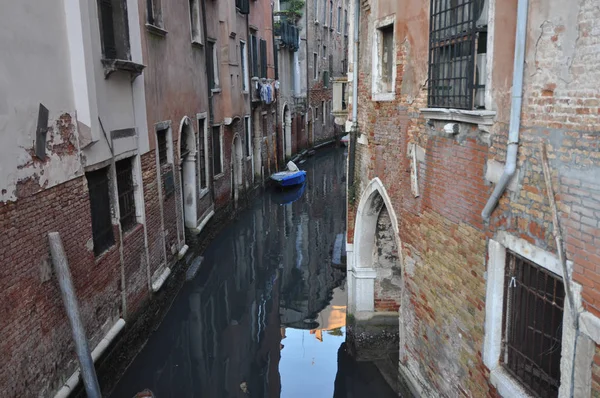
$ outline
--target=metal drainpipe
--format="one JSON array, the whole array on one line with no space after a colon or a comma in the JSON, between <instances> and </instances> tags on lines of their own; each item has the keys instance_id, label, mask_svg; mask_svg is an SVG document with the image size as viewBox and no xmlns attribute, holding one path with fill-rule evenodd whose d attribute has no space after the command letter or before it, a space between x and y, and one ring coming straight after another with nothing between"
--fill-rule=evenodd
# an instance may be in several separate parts
<instances>
[{"instance_id":1,"label":"metal drainpipe","mask_svg":"<svg viewBox=\"0 0 600 398\"><path fill-rule=\"evenodd\" d=\"M358 75L359 69L358 65L359 53L358 55L359 47L359 32L360 10L360 0L355 0L354 21L354 38L353 61L353 72L352 115L352 125L350 133L350 139L348 167L348 187L352 187L354 184L355 162L355 156L357 136L358 131L357 112L358 88Z\"/></svg>"},{"instance_id":2,"label":"metal drainpipe","mask_svg":"<svg viewBox=\"0 0 600 398\"><path fill-rule=\"evenodd\" d=\"M212 54L207 54L207 46L204 46L205 60L205 73L207 85L208 103L209 117L207 123L208 123L207 130L210 136L211 140L210 139L211 145L214 145L212 138L212 125L214 122L214 115L212 97L212 93L209 80L208 82L208 71L209 65L208 60L208 56L212 56ZM204 39L205 43L207 43L208 37L205 0L201 0L202 14L202 23ZM207 182L210 186L211 197L213 205L215 205L215 198L214 181L212 177ZM209 159L209 166L212 170L213 166L212 150ZM214 175L214 170L212 174Z\"/></svg>"},{"instance_id":3,"label":"metal drainpipe","mask_svg":"<svg viewBox=\"0 0 600 398\"><path fill-rule=\"evenodd\" d=\"M519 0L518 5L515 45L511 111L505 169L485 207L482 212L482 216L484 220L488 220L503 193L516 170L517 156L518 149L521 117L524 68L528 10L529 0Z\"/></svg>"}]
</instances>

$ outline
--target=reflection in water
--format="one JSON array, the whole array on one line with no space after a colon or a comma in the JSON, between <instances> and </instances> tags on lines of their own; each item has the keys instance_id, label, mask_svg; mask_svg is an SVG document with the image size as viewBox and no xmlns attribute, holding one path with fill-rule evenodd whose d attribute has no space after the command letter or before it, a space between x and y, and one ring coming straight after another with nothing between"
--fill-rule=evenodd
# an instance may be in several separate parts
<instances>
[{"instance_id":1,"label":"reflection in water","mask_svg":"<svg viewBox=\"0 0 600 398\"><path fill-rule=\"evenodd\" d=\"M346 300L343 272L331 266L332 253L336 236L345 232L345 210L344 153L338 149L319 153L304 164L307 171L307 183L297 200L281 206L290 198L281 198L287 193L273 192L261 196L215 239L202 255L204 259L198 275L183 287L164 320L122 378L113 393L114 397L131 397L148 387L158 398L177 397L266 397L293 396L332 397L336 378L340 345L344 341Z\"/></svg>"}]
</instances>

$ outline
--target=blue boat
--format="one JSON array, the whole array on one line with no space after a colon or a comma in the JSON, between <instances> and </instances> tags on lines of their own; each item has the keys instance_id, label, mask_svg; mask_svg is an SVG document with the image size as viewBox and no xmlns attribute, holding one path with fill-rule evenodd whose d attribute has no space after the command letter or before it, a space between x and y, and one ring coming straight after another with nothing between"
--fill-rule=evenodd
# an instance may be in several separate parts
<instances>
[{"instance_id":1,"label":"blue boat","mask_svg":"<svg viewBox=\"0 0 600 398\"><path fill-rule=\"evenodd\" d=\"M298 169L294 163L290 161L287 165L289 170L279 172L274 174L270 177L275 183L281 187L289 187L299 185L305 182L306 176L306 171Z\"/></svg>"}]
</instances>

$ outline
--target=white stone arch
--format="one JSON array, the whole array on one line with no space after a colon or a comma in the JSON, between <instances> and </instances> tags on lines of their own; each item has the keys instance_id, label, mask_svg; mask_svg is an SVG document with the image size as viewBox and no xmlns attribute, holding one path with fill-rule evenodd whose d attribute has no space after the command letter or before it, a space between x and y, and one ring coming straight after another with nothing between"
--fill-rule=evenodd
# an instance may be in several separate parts
<instances>
[{"instance_id":1,"label":"white stone arch","mask_svg":"<svg viewBox=\"0 0 600 398\"><path fill-rule=\"evenodd\" d=\"M292 138L292 122L291 111L289 106L287 102L283 104L282 111L282 140L283 156L284 160L290 158L292 154L292 144L291 146Z\"/></svg>"},{"instance_id":2,"label":"white stone arch","mask_svg":"<svg viewBox=\"0 0 600 398\"><path fill-rule=\"evenodd\" d=\"M239 197L239 192L243 185L243 151L242 140L239 133L235 133L232 140L230 164L231 166L231 185L234 204L236 207Z\"/></svg>"},{"instance_id":3,"label":"white stone arch","mask_svg":"<svg viewBox=\"0 0 600 398\"><path fill-rule=\"evenodd\" d=\"M197 157L197 145L196 134L194 128L194 124L188 116L184 116L181 121L179 127L179 140L177 148L178 153L179 167L181 174L180 182L181 184L181 200L183 205L183 209L185 225L189 228L197 228L197 172L197 167L196 163Z\"/></svg>"},{"instance_id":4,"label":"white stone arch","mask_svg":"<svg viewBox=\"0 0 600 398\"><path fill-rule=\"evenodd\" d=\"M378 274L373 266L373 253L378 217L384 205L390 218L394 238L398 254L398 259L402 277L404 273L397 217L390 198L381 180L376 177L370 181L361 196L358 207L355 220L352 260L349 264L348 270L350 274L349 289L349 312L373 312L375 308L375 280Z\"/></svg>"}]
</instances>

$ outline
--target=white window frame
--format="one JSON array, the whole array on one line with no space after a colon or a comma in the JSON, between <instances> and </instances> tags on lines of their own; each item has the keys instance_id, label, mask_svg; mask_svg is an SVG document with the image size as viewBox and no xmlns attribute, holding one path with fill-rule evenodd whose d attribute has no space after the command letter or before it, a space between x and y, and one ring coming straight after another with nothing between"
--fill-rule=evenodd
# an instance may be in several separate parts
<instances>
[{"instance_id":1,"label":"white window frame","mask_svg":"<svg viewBox=\"0 0 600 398\"><path fill-rule=\"evenodd\" d=\"M321 101L322 109L322 113L323 117L322 124L324 127L326 124L326 103L327 105L326 101Z\"/></svg>"},{"instance_id":2,"label":"white window frame","mask_svg":"<svg viewBox=\"0 0 600 398\"><path fill-rule=\"evenodd\" d=\"M496 240L490 239L488 249L488 259L485 316L485 332L483 352L483 361L490 371L490 381L497 389L501 396L508 398L530 397L520 382L512 377L504 368L501 361L502 349L502 328L503 320L506 315L503 308L505 287L504 286L506 257L508 249L541 267L563 278L562 268L558 259L555 255L537 247L522 239L502 231L497 234ZM573 360L576 332L573 326L572 316L566 296L563 315L563 327L561 361L561 377L559 391L559 396L568 396L571 389L571 373L574 365ZM571 282L576 309L581 312L581 285ZM567 261L568 274L572 274L572 262Z\"/></svg>"},{"instance_id":3,"label":"white window frame","mask_svg":"<svg viewBox=\"0 0 600 398\"><path fill-rule=\"evenodd\" d=\"M213 47L213 76L215 84L215 88L211 90L214 92L220 92L219 70L218 63L218 53L217 44L218 44L216 40L209 39L213 44L212 49Z\"/></svg>"},{"instance_id":4,"label":"white window frame","mask_svg":"<svg viewBox=\"0 0 600 398\"><path fill-rule=\"evenodd\" d=\"M245 117L244 115L244 122L246 145L245 152L247 148L248 150L249 155L246 156L246 159L249 160L253 158L252 132L251 125L252 127L251 119L250 115L246 115Z\"/></svg>"},{"instance_id":5,"label":"white window frame","mask_svg":"<svg viewBox=\"0 0 600 398\"><path fill-rule=\"evenodd\" d=\"M242 40L240 40L240 46L244 45L243 46L243 50L242 55L243 59L241 60L241 64L243 67L243 81L242 92L244 93L248 93L249 91L249 87L250 81L249 83L248 56L248 45L246 41Z\"/></svg>"},{"instance_id":6,"label":"white window frame","mask_svg":"<svg viewBox=\"0 0 600 398\"><path fill-rule=\"evenodd\" d=\"M204 143L203 147L204 153L205 171L206 187L202 188L200 173L200 166L198 169L198 186L200 191L198 195L200 199L204 197L210 190L210 183L209 185L210 177L210 155L208 145L208 134L210 133L208 123L209 125L208 114L205 112L196 114L196 125L199 126L200 120L204 120ZM200 140L200 131L198 131L197 139ZM200 147L197 143L197 148L201 148ZM196 157L199 161L200 156Z\"/></svg>"},{"instance_id":7,"label":"white window frame","mask_svg":"<svg viewBox=\"0 0 600 398\"><path fill-rule=\"evenodd\" d=\"M202 31L201 18L200 4L200 0L193 0L193 3L189 6L190 18L189 20L190 26L191 42L194 44L203 45ZM195 22L196 27L192 26L192 16L195 16Z\"/></svg>"},{"instance_id":8,"label":"white window frame","mask_svg":"<svg viewBox=\"0 0 600 398\"><path fill-rule=\"evenodd\" d=\"M374 26L372 52L372 70L371 74L372 78L372 101L391 101L395 99L396 74L397 68L396 63L396 59L392 59L392 68L391 85L392 91L382 91L381 85L382 73L382 61L381 63L383 40L382 29L392 26L393 43L392 45L393 49L392 53L395 58L396 38L395 40L396 24L396 19L395 14L376 20Z\"/></svg>"},{"instance_id":9,"label":"white window frame","mask_svg":"<svg viewBox=\"0 0 600 398\"><path fill-rule=\"evenodd\" d=\"M315 13L314 20L315 24L319 24L319 0L314 0L314 15Z\"/></svg>"}]
</instances>

